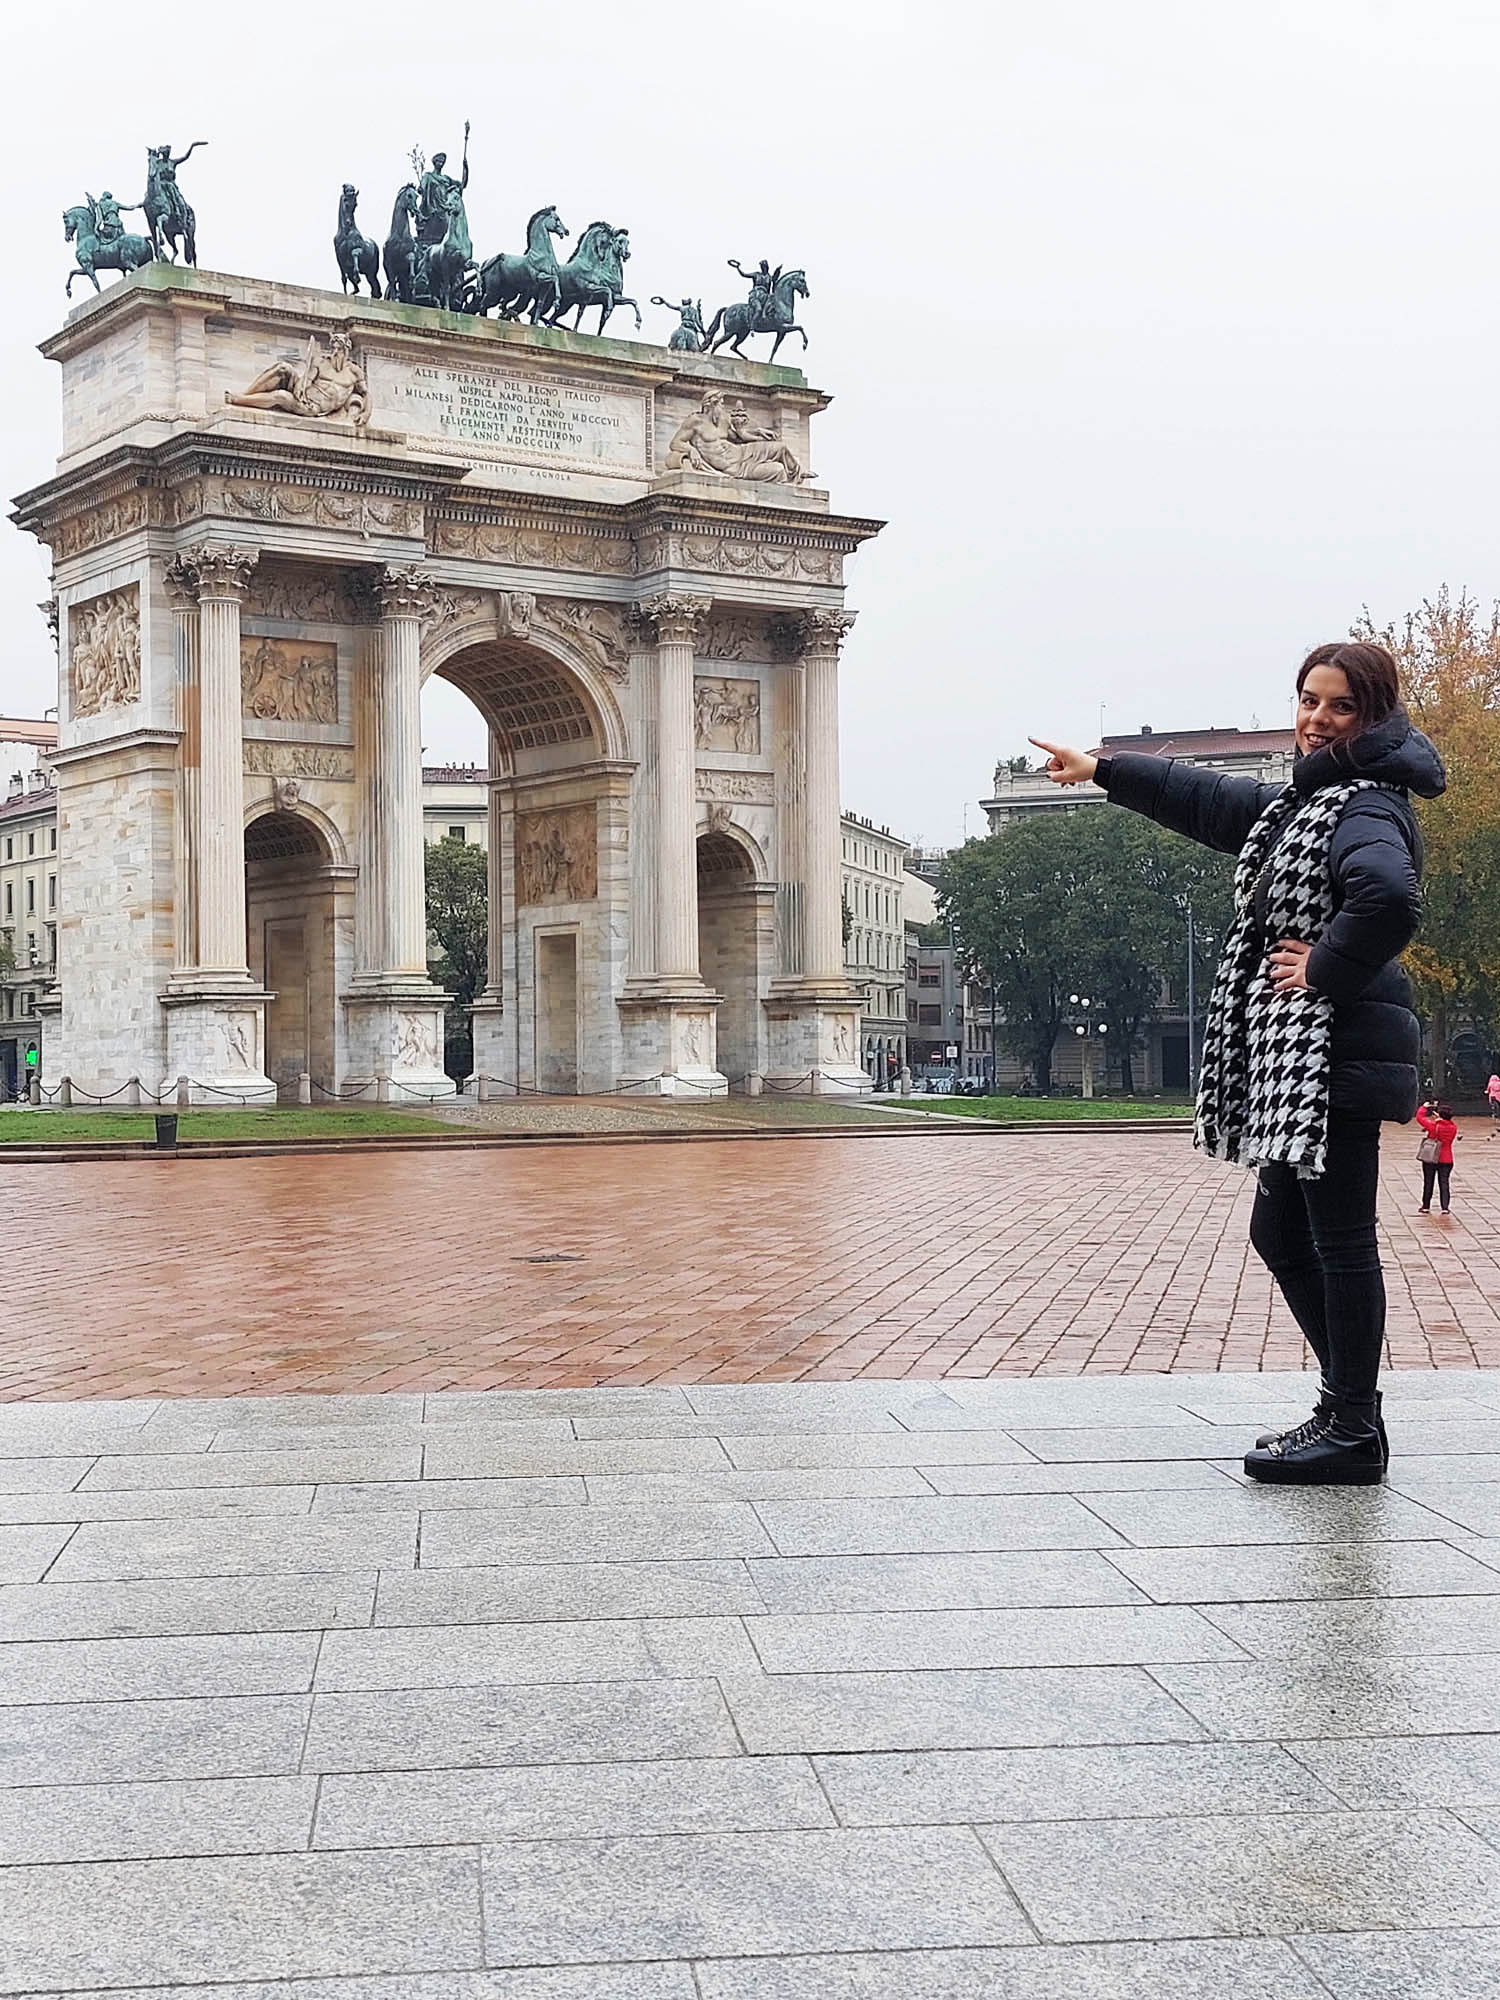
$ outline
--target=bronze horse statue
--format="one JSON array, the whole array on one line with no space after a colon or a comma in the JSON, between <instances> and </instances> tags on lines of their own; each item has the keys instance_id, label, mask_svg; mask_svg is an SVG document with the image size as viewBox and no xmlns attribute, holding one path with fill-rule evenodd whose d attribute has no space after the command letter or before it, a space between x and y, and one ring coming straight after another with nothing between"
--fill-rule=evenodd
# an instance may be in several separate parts
<instances>
[{"instance_id":1,"label":"bronze horse statue","mask_svg":"<svg viewBox=\"0 0 1500 2000\"><path fill-rule=\"evenodd\" d=\"M611 313L620 305L629 305L635 313L637 332L642 325L638 303L623 294L623 263L630 257L628 231L597 220L583 232L574 256L559 270L560 295L558 304L544 323L557 326L565 313L576 308L574 330L580 330L584 310L596 304L600 309L598 335L602 335Z\"/></svg>"},{"instance_id":2,"label":"bronze horse statue","mask_svg":"<svg viewBox=\"0 0 1500 2000\"><path fill-rule=\"evenodd\" d=\"M502 253L483 263L465 309L483 317L491 307L498 307L501 319L517 319L529 305L531 324L536 324L543 313L555 311L561 302L561 278L551 239L568 235L555 207L550 205L532 215L526 227L527 249L520 257Z\"/></svg>"},{"instance_id":3,"label":"bronze horse statue","mask_svg":"<svg viewBox=\"0 0 1500 2000\"><path fill-rule=\"evenodd\" d=\"M783 339L793 331L803 339L804 353L808 345L806 333L794 320L795 299L810 296L804 272L800 269L785 271L777 269L765 290L754 288L751 301L760 300L764 303L734 304L719 309L707 330L704 349L711 354L730 341L733 354L741 355L743 341L756 333L773 333L775 338L770 358L773 363ZM741 268L734 260L730 260L736 269Z\"/></svg>"},{"instance_id":4,"label":"bronze horse statue","mask_svg":"<svg viewBox=\"0 0 1500 2000\"><path fill-rule=\"evenodd\" d=\"M369 282L371 297L378 299L382 296L379 274L379 250L374 241L362 235L354 221L359 190L351 184L345 183L340 197L337 232L333 241L341 276L343 290L347 294L351 288L358 295L361 276Z\"/></svg>"},{"instance_id":5,"label":"bronze horse statue","mask_svg":"<svg viewBox=\"0 0 1500 2000\"><path fill-rule=\"evenodd\" d=\"M74 244L75 267L67 279L66 294L70 299L72 277L87 276L94 284L96 293L101 290L96 273L101 269L129 273L156 259L156 251L149 237L127 233L101 237L98 232L98 210L93 198L89 197L86 205L69 208L63 212L65 242Z\"/></svg>"}]
</instances>

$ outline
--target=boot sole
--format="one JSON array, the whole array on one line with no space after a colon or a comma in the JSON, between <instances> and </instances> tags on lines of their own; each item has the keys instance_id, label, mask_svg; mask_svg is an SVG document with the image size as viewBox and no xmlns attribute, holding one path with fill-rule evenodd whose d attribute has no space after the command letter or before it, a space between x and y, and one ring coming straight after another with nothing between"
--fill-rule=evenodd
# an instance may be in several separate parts
<instances>
[{"instance_id":1,"label":"boot sole","mask_svg":"<svg viewBox=\"0 0 1500 2000\"><path fill-rule=\"evenodd\" d=\"M1300 1485L1343 1485L1364 1486L1381 1484L1385 1477L1385 1466L1378 1464L1357 1466L1299 1467L1277 1461L1253 1464L1247 1459L1243 1466L1246 1476L1258 1483Z\"/></svg>"}]
</instances>

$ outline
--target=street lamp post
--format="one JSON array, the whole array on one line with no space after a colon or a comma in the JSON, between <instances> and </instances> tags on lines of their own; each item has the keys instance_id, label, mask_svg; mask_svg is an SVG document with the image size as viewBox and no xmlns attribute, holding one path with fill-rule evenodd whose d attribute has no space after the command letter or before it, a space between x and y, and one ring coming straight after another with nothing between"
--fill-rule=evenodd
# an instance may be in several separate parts
<instances>
[{"instance_id":1,"label":"street lamp post","mask_svg":"<svg viewBox=\"0 0 1500 2000\"><path fill-rule=\"evenodd\" d=\"M1092 1010L1094 1003L1090 997L1071 994L1070 1005L1083 1010L1083 1021L1075 1024L1075 1033L1082 1041L1081 1056L1082 1096L1090 1101L1094 1095L1094 1035L1106 1036L1108 1032L1107 1024L1099 1020Z\"/></svg>"},{"instance_id":2,"label":"street lamp post","mask_svg":"<svg viewBox=\"0 0 1500 2000\"><path fill-rule=\"evenodd\" d=\"M1196 1095L1198 1066L1196 1037L1195 919L1192 905L1189 900L1186 913L1187 921L1187 1025L1189 1085L1190 1093Z\"/></svg>"}]
</instances>

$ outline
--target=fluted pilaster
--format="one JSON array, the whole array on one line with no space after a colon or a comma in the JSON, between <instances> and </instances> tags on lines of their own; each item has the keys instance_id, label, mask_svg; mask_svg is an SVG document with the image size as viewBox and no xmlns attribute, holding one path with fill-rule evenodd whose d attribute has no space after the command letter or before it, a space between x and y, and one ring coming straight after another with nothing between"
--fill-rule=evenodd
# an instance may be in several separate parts
<instances>
[{"instance_id":1,"label":"fluted pilaster","mask_svg":"<svg viewBox=\"0 0 1500 2000\"><path fill-rule=\"evenodd\" d=\"M384 806L384 876L381 899L385 955L382 970L426 977L426 940L420 703L421 688L420 645L422 615L429 607L429 590L416 567L389 567L377 583L381 607L381 652L375 720L376 765Z\"/></svg>"},{"instance_id":2,"label":"fluted pilaster","mask_svg":"<svg viewBox=\"0 0 1500 2000\"><path fill-rule=\"evenodd\" d=\"M696 839L694 651L696 637L712 606L709 598L666 592L644 601L639 610L656 637L656 747L657 775L655 937L655 975L663 981L699 981Z\"/></svg>"},{"instance_id":3,"label":"fluted pilaster","mask_svg":"<svg viewBox=\"0 0 1500 2000\"><path fill-rule=\"evenodd\" d=\"M845 977L842 939L840 826L841 814L838 714L838 664L840 647L854 621L854 613L817 609L804 615L804 689L805 799L802 833L804 880L803 974L809 981L843 981Z\"/></svg>"},{"instance_id":4,"label":"fluted pilaster","mask_svg":"<svg viewBox=\"0 0 1500 2000\"><path fill-rule=\"evenodd\" d=\"M243 755L241 723L240 610L257 557L255 550L225 544L204 544L186 553L177 566L177 581L185 587L195 583L198 602L198 690L199 726L197 957L201 969L249 978L246 960Z\"/></svg>"}]
</instances>

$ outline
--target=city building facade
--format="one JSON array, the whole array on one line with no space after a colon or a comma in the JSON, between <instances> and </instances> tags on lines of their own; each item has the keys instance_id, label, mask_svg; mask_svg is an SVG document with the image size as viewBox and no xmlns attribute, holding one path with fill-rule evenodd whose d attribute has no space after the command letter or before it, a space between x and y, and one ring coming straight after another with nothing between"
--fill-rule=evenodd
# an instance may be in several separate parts
<instances>
[{"instance_id":1,"label":"city building facade","mask_svg":"<svg viewBox=\"0 0 1500 2000\"><path fill-rule=\"evenodd\" d=\"M57 796L44 767L11 775L8 795L0 806L0 1102L18 1096L39 1060L44 1015L40 1009L55 982L59 876Z\"/></svg>"},{"instance_id":2,"label":"city building facade","mask_svg":"<svg viewBox=\"0 0 1500 2000\"><path fill-rule=\"evenodd\" d=\"M869 1076L881 1086L907 1063L907 1032L903 882L907 844L886 827L847 811L841 817L842 896L845 934L844 959L846 977L864 995L860 1029L861 1062Z\"/></svg>"}]
</instances>

